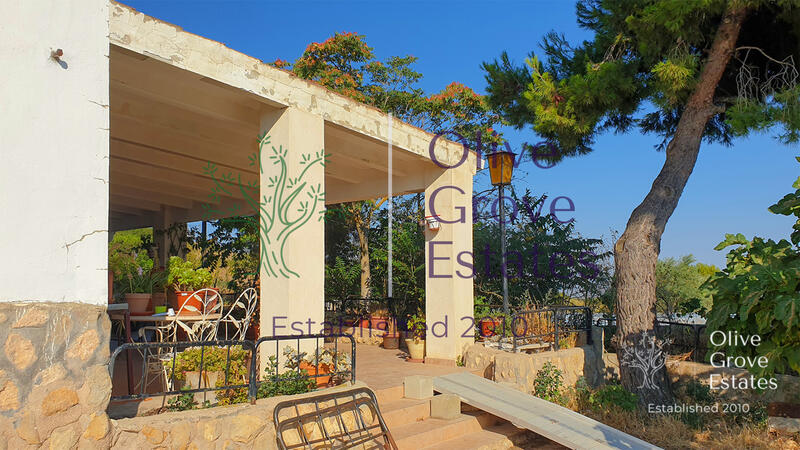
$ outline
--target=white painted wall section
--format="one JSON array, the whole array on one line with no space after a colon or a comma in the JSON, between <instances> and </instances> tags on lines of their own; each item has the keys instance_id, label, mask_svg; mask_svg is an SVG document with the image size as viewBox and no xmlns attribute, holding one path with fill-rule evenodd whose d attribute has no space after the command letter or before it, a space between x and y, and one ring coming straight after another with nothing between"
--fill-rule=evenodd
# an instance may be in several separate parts
<instances>
[{"instance_id":1,"label":"white painted wall section","mask_svg":"<svg viewBox=\"0 0 800 450\"><path fill-rule=\"evenodd\" d=\"M38 301L104 304L107 300L107 261L109 122L108 0L82 0L78 5L52 0L0 1L0 60L4 64L0 87L0 210L0 301ZM63 49L60 62L51 58L51 50Z\"/></svg>"}]
</instances>

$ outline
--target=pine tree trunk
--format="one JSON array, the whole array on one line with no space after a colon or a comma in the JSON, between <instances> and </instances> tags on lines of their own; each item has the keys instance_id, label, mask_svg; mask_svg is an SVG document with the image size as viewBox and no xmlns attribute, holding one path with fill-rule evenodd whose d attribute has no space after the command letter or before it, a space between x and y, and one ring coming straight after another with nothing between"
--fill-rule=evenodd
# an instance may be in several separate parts
<instances>
[{"instance_id":1,"label":"pine tree trunk","mask_svg":"<svg viewBox=\"0 0 800 450\"><path fill-rule=\"evenodd\" d=\"M631 214L625 230L615 246L617 333L619 348L621 382L626 389L639 395L640 404L671 404L672 396L665 366L654 362L662 355L646 340L654 336L656 292L655 275L661 240L666 224L675 208L695 165L704 131L708 121L721 110L713 102L716 87L734 51L741 26L746 16L746 10L733 0L729 5L716 32L714 40L696 86L685 107L673 137L667 146L665 163L644 200Z\"/></svg>"}]
</instances>

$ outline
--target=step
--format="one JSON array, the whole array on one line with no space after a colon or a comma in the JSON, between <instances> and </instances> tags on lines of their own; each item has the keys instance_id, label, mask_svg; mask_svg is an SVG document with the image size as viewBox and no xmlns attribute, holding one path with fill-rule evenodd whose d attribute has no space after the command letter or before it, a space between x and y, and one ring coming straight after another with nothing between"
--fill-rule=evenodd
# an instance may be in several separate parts
<instances>
[{"instance_id":1,"label":"step","mask_svg":"<svg viewBox=\"0 0 800 450\"><path fill-rule=\"evenodd\" d=\"M423 447L424 450L450 450L454 449L465 450L502 450L520 448L541 448L528 445L529 436L533 434L527 430L519 428L509 423L504 423L435 444Z\"/></svg>"},{"instance_id":2,"label":"step","mask_svg":"<svg viewBox=\"0 0 800 450\"><path fill-rule=\"evenodd\" d=\"M431 418L418 422L396 427L390 430L400 450L415 450L478 431L496 425L500 419L487 413L466 413L453 420L446 420Z\"/></svg>"},{"instance_id":3,"label":"step","mask_svg":"<svg viewBox=\"0 0 800 450\"><path fill-rule=\"evenodd\" d=\"M404 398L404 386L402 385L376 390L374 390L377 400L379 405L387 404Z\"/></svg>"},{"instance_id":4,"label":"step","mask_svg":"<svg viewBox=\"0 0 800 450\"><path fill-rule=\"evenodd\" d=\"M426 400L408 399L404 398L388 403L379 405L381 413L387 426L391 430L401 426L425 420L426 418L430 417L430 400Z\"/></svg>"}]
</instances>

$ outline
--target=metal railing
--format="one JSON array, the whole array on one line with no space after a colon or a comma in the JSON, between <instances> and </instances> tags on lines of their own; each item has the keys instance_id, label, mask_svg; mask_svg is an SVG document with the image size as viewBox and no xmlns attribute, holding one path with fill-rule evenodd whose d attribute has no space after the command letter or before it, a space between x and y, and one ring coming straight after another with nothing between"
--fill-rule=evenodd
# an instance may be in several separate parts
<instances>
[{"instance_id":1,"label":"metal railing","mask_svg":"<svg viewBox=\"0 0 800 450\"><path fill-rule=\"evenodd\" d=\"M690 353L692 361L699 362L704 361L708 348L708 343L705 336L706 324L687 323L664 320L657 320L654 329L657 337L667 341L665 348L667 353L671 355L677 355ZM596 325L604 329L608 338L603 340L606 350L615 350L611 348L610 339L616 332L616 318L612 317L597 318Z\"/></svg>"},{"instance_id":2,"label":"metal railing","mask_svg":"<svg viewBox=\"0 0 800 450\"><path fill-rule=\"evenodd\" d=\"M300 380L317 380L327 378L331 380L355 382L356 354L355 340L352 335L327 333L323 334L263 337L255 341L243 340L215 340L192 342L125 343L116 348L110 357L109 372L113 381L116 358L123 352L137 351L141 358L141 376L137 393L130 392L126 395L111 396L111 401L143 399L152 397L247 389L248 400L254 404L260 386L271 383ZM199 363L191 371L199 373L196 387L177 389L179 382L188 384L187 374L178 373L178 360L185 350L199 349ZM267 342L274 342L276 346L275 354L269 356L270 369L274 367L274 372L265 373L265 379L259 380L259 350L268 351L258 347ZM220 350L225 353L224 378L212 386L207 376L208 359L217 360L211 364L219 363L218 355L213 354ZM247 352L245 360L245 379L236 380L231 353L240 349ZM151 374L163 380L166 390L147 392L150 385L147 381ZM325 340L333 338L332 368L323 362L321 356L330 355L329 347L324 347ZM300 361L303 355L311 352L301 350L313 348L314 363L301 367ZM339 353L339 338L349 339L350 353ZM314 348L301 343L310 340L314 340ZM287 348L294 349L294 354L283 352ZM321 367L332 370L320 371ZM293 371L297 376L288 376ZM292 346L286 343L297 342ZM317 387L324 383L316 382Z\"/></svg>"},{"instance_id":3,"label":"metal railing","mask_svg":"<svg viewBox=\"0 0 800 450\"><path fill-rule=\"evenodd\" d=\"M512 341L512 348L514 352L526 346L545 345L549 344L556 351L560 349L562 339L568 336L575 335L577 339L581 332L586 334L586 343L591 346L592 342L591 328L592 324L592 313L590 307L574 306L557 306L548 308L515 312L511 323Z\"/></svg>"}]
</instances>

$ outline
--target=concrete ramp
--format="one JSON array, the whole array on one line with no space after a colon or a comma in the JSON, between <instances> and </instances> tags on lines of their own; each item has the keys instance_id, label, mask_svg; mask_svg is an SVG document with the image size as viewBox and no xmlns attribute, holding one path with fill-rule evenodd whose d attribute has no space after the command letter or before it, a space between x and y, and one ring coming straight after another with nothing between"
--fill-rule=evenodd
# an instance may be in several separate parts
<instances>
[{"instance_id":1,"label":"concrete ramp","mask_svg":"<svg viewBox=\"0 0 800 450\"><path fill-rule=\"evenodd\" d=\"M434 391L458 395L466 403L510 422L518 427L527 429L572 449L660 449L658 447L558 405L498 384L467 372L460 372L433 378Z\"/></svg>"}]
</instances>

